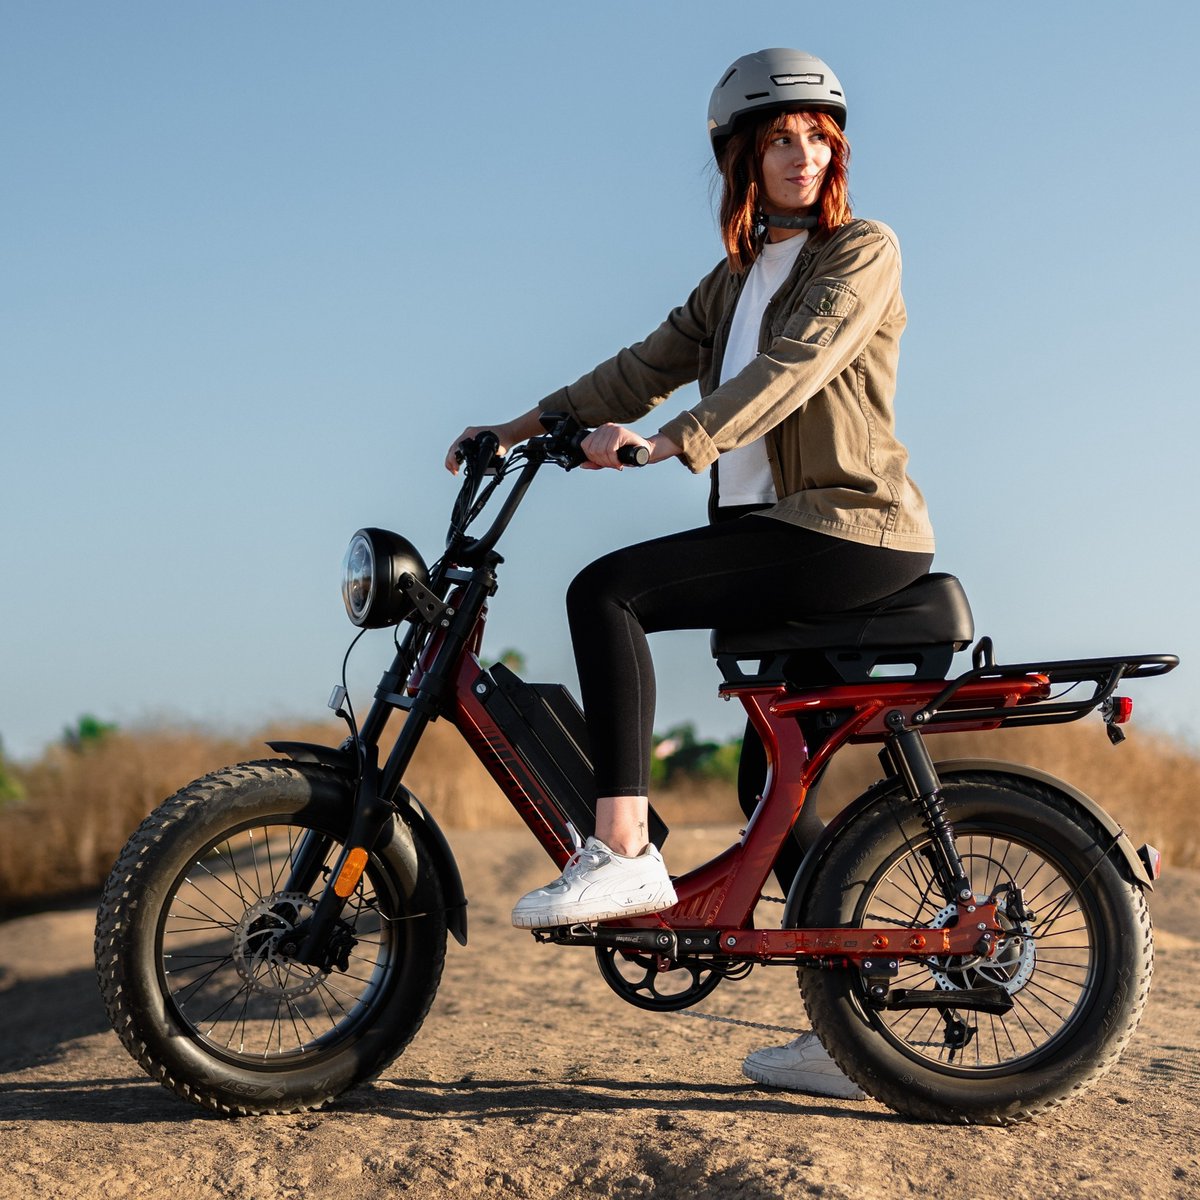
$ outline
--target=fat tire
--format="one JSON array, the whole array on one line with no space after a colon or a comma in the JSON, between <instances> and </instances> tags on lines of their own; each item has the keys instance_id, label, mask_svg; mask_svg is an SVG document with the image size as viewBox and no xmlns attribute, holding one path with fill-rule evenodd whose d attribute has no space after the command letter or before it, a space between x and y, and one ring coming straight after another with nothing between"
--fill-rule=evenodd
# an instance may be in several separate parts
<instances>
[{"instance_id":1,"label":"fat tire","mask_svg":"<svg viewBox=\"0 0 1200 1200\"><path fill-rule=\"evenodd\" d=\"M381 996L344 1039L304 1062L270 1064L254 1069L214 1054L178 1014L160 979L156 945L160 919L190 862L225 833L261 821L286 820L322 830L341 841L352 808L352 784L335 769L314 764L272 760L242 764L216 772L187 785L148 816L123 849L104 888L97 915L95 953L100 988L110 1022L129 1053L150 1076L181 1097L220 1114L235 1115L294 1112L318 1108L353 1087L375 1078L405 1048L422 1024L436 992L445 958L446 926L442 886L418 828L410 837L386 836L372 852L368 871L384 886L379 898L402 910L387 916L405 921L403 953Z\"/></svg>"},{"instance_id":2,"label":"fat tire","mask_svg":"<svg viewBox=\"0 0 1200 1200\"><path fill-rule=\"evenodd\" d=\"M1067 872L1094 924L1096 977L1059 1040L1031 1065L986 1078L946 1073L902 1051L881 1032L878 1018L867 1006L857 972L800 970L800 988L815 1032L838 1066L866 1092L902 1115L938 1123L1008 1125L1026 1121L1091 1088L1114 1065L1135 1031L1148 998L1153 964L1152 928L1146 897L1099 824L1055 790L1015 776L977 773L968 781L946 783L941 792L957 834L989 832L1031 843ZM791 914L791 923L816 927L854 927L862 924L862 905L875 876L905 845L905 838L921 840L924 830L912 804L898 793L889 793L855 819L832 845L808 892L801 917Z\"/></svg>"}]
</instances>

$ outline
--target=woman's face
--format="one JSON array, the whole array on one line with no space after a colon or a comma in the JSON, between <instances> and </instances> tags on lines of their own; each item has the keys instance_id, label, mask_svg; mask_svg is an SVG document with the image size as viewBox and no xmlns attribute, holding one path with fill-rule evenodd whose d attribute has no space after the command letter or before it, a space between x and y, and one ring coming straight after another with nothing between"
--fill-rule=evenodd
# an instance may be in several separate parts
<instances>
[{"instance_id":1,"label":"woman's face","mask_svg":"<svg viewBox=\"0 0 1200 1200\"><path fill-rule=\"evenodd\" d=\"M761 169L764 187L763 208L767 213L785 215L815 205L819 200L826 171L832 156L832 149L826 136L819 131L811 115L804 113L791 113L785 117L783 126L773 134L763 154Z\"/></svg>"}]
</instances>

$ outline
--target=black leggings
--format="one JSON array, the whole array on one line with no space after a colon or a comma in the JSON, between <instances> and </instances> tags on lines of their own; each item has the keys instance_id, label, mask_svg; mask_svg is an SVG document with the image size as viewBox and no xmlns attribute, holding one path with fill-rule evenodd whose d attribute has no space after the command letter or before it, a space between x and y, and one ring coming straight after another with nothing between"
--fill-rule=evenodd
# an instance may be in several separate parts
<instances>
[{"instance_id":1,"label":"black leggings","mask_svg":"<svg viewBox=\"0 0 1200 1200\"><path fill-rule=\"evenodd\" d=\"M666 630L766 624L799 616L852 609L905 587L929 571L932 555L869 546L813 532L770 517L751 515L629 546L594 561L577 576L567 592L567 607L599 796L638 796L648 794L655 701L655 677L645 634Z\"/></svg>"}]
</instances>

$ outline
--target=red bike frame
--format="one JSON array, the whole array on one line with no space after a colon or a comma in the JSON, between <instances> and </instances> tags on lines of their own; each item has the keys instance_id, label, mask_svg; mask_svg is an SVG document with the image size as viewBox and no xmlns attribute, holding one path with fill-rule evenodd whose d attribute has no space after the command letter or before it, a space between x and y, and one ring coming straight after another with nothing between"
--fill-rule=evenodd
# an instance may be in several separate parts
<instances>
[{"instance_id":1,"label":"red bike frame","mask_svg":"<svg viewBox=\"0 0 1200 1200\"><path fill-rule=\"evenodd\" d=\"M721 955L762 961L808 955L831 956L859 961L888 952L913 957L974 954L988 956L1004 933L991 900L979 903L970 925L904 934L894 929L755 929L752 921L764 884L819 775L831 756L848 743L884 742L892 731L885 719L898 711L908 723L946 689L946 682L875 682L794 692L782 685L725 685L720 693L740 700L763 742L769 765L765 792L739 840L716 858L675 880L678 903L660 914L605 923L625 928L716 931ZM508 739L481 699L480 681L485 675L476 655L483 619L481 612L479 627L458 667L450 718L557 867L563 867L574 848L569 828L554 801ZM945 730L992 729L1002 722L1002 711L1048 697L1050 682L1045 674L1023 674L967 683L956 692L955 703L975 710L961 720L945 722ZM833 709L853 712L812 755L796 715ZM441 650L437 639L426 650L422 663L431 664Z\"/></svg>"}]
</instances>

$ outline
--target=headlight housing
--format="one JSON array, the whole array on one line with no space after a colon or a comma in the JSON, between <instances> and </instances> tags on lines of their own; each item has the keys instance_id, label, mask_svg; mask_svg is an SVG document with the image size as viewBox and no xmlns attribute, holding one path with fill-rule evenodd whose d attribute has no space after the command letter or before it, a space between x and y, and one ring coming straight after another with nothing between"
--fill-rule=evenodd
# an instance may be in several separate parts
<instances>
[{"instance_id":1,"label":"headlight housing","mask_svg":"<svg viewBox=\"0 0 1200 1200\"><path fill-rule=\"evenodd\" d=\"M379 628L397 624L411 614L414 603L403 590L403 576L410 575L423 585L428 583L428 570L420 554L408 540L392 531L364 527L352 536L343 563L342 595L348 616L355 625L362 628Z\"/></svg>"}]
</instances>

